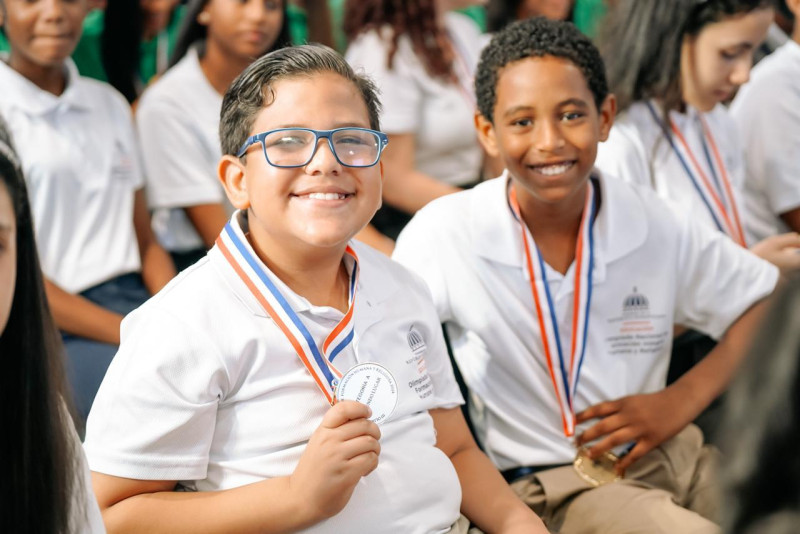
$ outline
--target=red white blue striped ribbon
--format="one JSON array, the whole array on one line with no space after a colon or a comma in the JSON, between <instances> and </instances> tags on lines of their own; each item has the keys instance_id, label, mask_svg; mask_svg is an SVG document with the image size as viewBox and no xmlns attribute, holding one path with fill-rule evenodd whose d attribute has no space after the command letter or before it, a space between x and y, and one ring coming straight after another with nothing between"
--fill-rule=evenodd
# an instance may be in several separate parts
<instances>
[{"instance_id":1,"label":"red white blue striped ribbon","mask_svg":"<svg viewBox=\"0 0 800 534\"><path fill-rule=\"evenodd\" d=\"M271 274L266 271L251 249L240 227L229 222L216 241L216 245L236 273L285 336L327 400L331 404L335 404L335 389L342 374L333 364L335 357L353 341L354 333L354 323L353 318L358 277L358 259L354 250L348 245L345 252L352 257L354 262L349 285L349 305L347 313L326 338L320 349L305 325L281 292Z\"/></svg>"},{"instance_id":2,"label":"red white blue striped ribbon","mask_svg":"<svg viewBox=\"0 0 800 534\"><path fill-rule=\"evenodd\" d=\"M569 358L564 353L553 301L547 281L544 260L522 217L514 188L510 190L510 205L520 225L524 252L542 345L552 384L559 405L565 436L570 437L575 434L575 417L574 400L586 351L592 291L592 275L594 263L594 248L593 225L597 208L597 194L591 179L587 185L586 200L580 224L575 256L573 311Z\"/></svg>"},{"instance_id":3,"label":"red white blue striped ribbon","mask_svg":"<svg viewBox=\"0 0 800 534\"><path fill-rule=\"evenodd\" d=\"M714 139L704 118L700 114L700 122L702 130L701 140L706 161L714 181L712 182L689 146L683 133L671 118L669 131L652 104L648 102L648 107L654 119L661 129L689 178L711 215L718 229L729 236L741 246L747 247L738 211L732 191L727 171ZM714 157L712 161L709 145Z\"/></svg>"}]
</instances>

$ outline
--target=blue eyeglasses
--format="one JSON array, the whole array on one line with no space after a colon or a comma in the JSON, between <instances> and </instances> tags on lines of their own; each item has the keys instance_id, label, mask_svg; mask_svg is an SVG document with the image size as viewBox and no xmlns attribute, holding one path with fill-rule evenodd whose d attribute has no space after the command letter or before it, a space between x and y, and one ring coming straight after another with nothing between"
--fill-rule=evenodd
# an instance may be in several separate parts
<instances>
[{"instance_id":1,"label":"blue eyeglasses","mask_svg":"<svg viewBox=\"0 0 800 534\"><path fill-rule=\"evenodd\" d=\"M329 147L339 163L347 167L371 167L377 163L383 150L388 145L388 138L385 133L365 128L347 127L330 130L318 130L303 128L284 128L272 130L254 135L248 138L239 150L237 157L242 157L252 144L261 143L266 160L272 166L282 168L302 167L308 164L315 155L320 137L327 139Z\"/></svg>"}]
</instances>

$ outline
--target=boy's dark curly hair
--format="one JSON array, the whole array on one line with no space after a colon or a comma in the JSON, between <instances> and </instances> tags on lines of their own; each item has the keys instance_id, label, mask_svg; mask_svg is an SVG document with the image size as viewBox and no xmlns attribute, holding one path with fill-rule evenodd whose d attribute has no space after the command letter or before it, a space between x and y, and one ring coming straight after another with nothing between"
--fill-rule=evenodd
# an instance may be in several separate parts
<instances>
[{"instance_id":1,"label":"boy's dark curly hair","mask_svg":"<svg viewBox=\"0 0 800 534\"><path fill-rule=\"evenodd\" d=\"M582 72L593 95L598 110L608 94L608 89L603 61L597 48L571 23L560 21L551 21L541 16L513 23L497 33L482 52L475 78L475 88L479 112L488 120L493 121L493 113L496 102L496 89L501 70L511 63L527 58L549 56L566 59L576 65Z\"/></svg>"}]
</instances>

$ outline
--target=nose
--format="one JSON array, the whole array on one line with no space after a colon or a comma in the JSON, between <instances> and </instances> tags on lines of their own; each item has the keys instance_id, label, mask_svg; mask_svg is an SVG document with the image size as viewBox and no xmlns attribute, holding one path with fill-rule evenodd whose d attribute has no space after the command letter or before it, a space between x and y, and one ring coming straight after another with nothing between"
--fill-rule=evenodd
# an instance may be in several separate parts
<instances>
[{"instance_id":1,"label":"nose","mask_svg":"<svg viewBox=\"0 0 800 534\"><path fill-rule=\"evenodd\" d=\"M342 167L338 160L334 154L331 146L329 138L319 138L312 158L305 168L306 173L312 175L337 175L342 171Z\"/></svg>"},{"instance_id":2,"label":"nose","mask_svg":"<svg viewBox=\"0 0 800 534\"><path fill-rule=\"evenodd\" d=\"M58 22L62 20L65 14L64 7L64 0L47 0L42 3L42 15L44 19L50 22Z\"/></svg>"},{"instance_id":3,"label":"nose","mask_svg":"<svg viewBox=\"0 0 800 534\"><path fill-rule=\"evenodd\" d=\"M251 20L257 21L261 21L267 17L268 10L265 0L249 0L246 7L245 12L246 17Z\"/></svg>"},{"instance_id":4,"label":"nose","mask_svg":"<svg viewBox=\"0 0 800 534\"><path fill-rule=\"evenodd\" d=\"M737 86L740 86L748 82L750 77L750 72L752 68L753 58L751 54L746 54L736 62L730 76L731 83Z\"/></svg>"},{"instance_id":5,"label":"nose","mask_svg":"<svg viewBox=\"0 0 800 534\"><path fill-rule=\"evenodd\" d=\"M558 122L551 119L539 119L535 124L533 129L534 145L537 149L543 152L555 152L564 146L565 142Z\"/></svg>"}]
</instances>

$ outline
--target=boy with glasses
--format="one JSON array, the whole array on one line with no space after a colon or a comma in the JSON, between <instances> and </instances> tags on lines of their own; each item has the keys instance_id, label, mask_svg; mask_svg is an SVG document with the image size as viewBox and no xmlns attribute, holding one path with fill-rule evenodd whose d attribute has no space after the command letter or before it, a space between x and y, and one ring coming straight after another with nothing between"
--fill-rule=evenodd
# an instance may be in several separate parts
<instances>
[{"instance_id":1,"label":"boy with glasses","mask_svg":"<svg viewBox=\"0 0 800 534\"><path fill-rule=\"evenodd\" d=\"M236 212L207 258L189 269L124 323L122 348L105 381L89 421L86 444L95 491L108 528L162 532L467 532L459 508L481 528L507 532L546 532L540 521L514 494L471 439L458 407L462 400L453 379L436 315L422 282L374 250L350 240L367 223L380 205L381 169L378 162L387 137L378 130L378 102L372 84L354 73L334 51L323 47L305 46L273 52L256 61L233 83L223 102L220 128L224 153L218 172Z\"/></svg>"}]
</instances>

